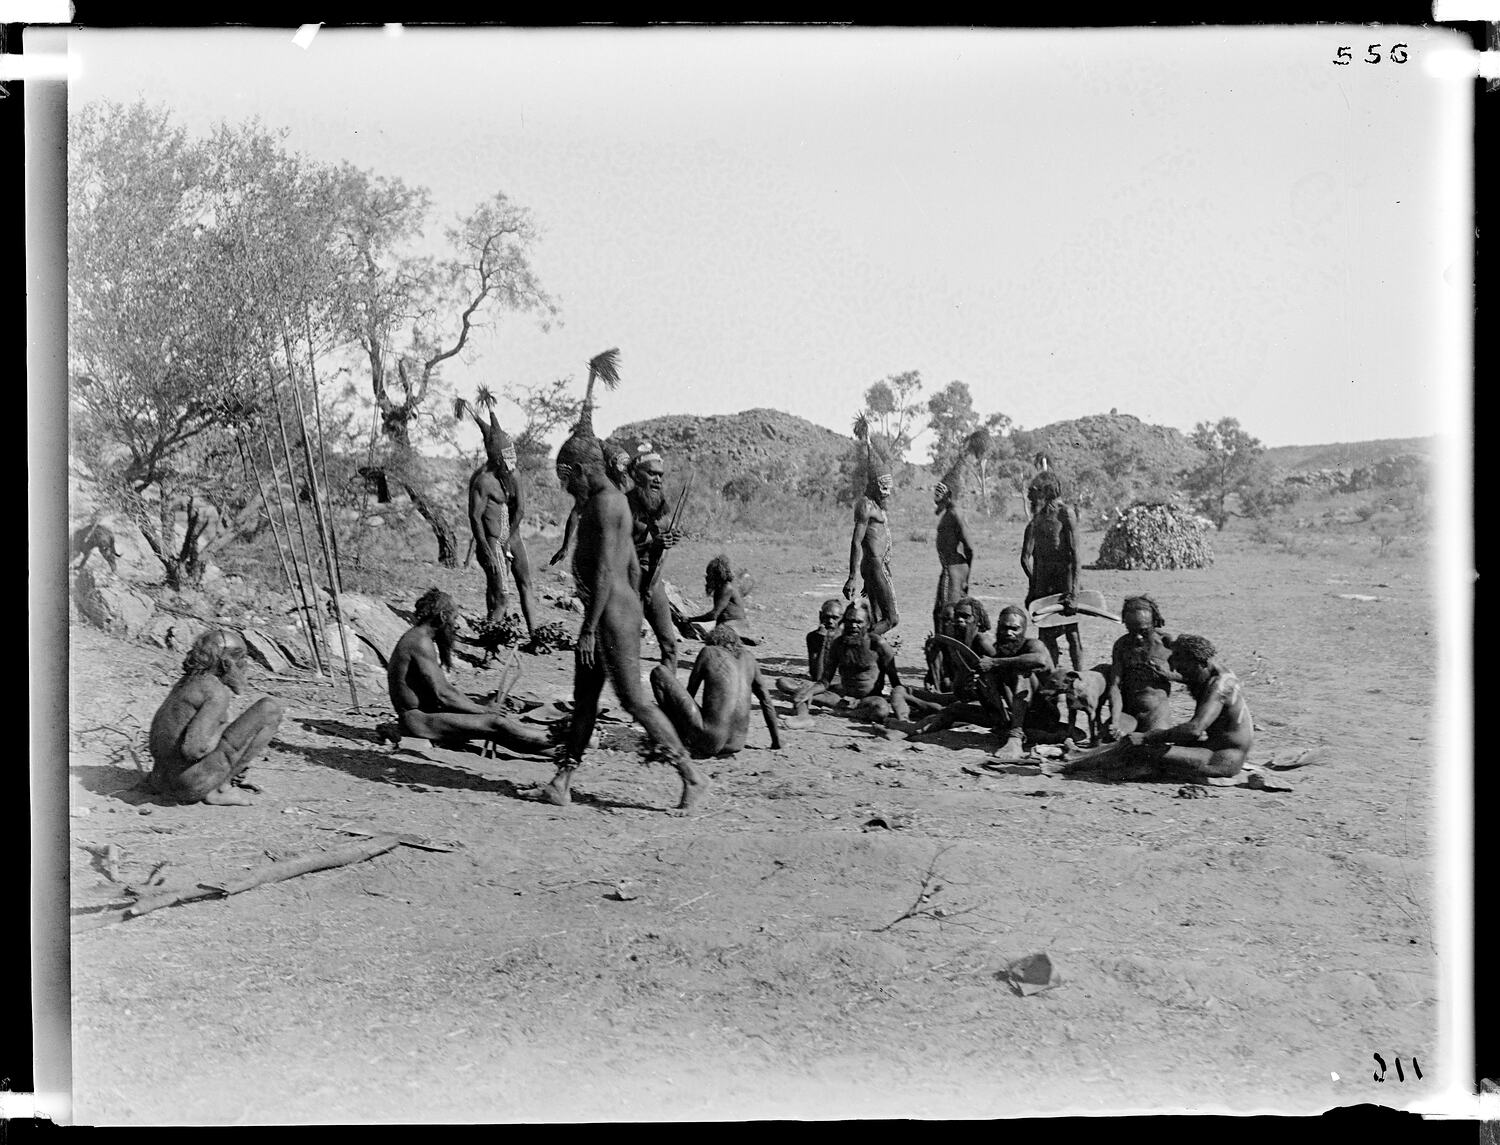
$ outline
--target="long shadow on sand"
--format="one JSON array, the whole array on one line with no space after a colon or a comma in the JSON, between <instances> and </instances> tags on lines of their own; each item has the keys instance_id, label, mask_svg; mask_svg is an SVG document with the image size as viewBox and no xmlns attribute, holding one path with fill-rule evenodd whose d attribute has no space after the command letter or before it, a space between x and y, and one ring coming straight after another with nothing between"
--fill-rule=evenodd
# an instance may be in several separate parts
<instances>
[{"instance_id":1,"label":"long shadow on sand","mask_svg":"<svg viewBox=\"0 0 1500 1145\"><path fill-rule=\"evenodd\" d=\"M331 719L311 718L299 718L296 722L305 729L328 737L350 740L378 745L380 741L373 727L358 726Z\"/></svg>"},{"instance_id":2,"label":"long shadow on sand","mask_svg":"<svg viewBox=\"0 0 1500 1145\"><path fill-rule=\"evenodd\" d=\"M90 792L131 806L152 805L170 806L176 804L174 800L158 795L146 786L147 774L134 769L108 765L70 764L70 774L77 778L81 786Z\"/></svg>"},{"instance_id":3,"label":"long shadow on sand","mask_svg":"<svg viewBox=\"0 0 1500 1145\"><path fill-rule=\"evenodd\" d=\"M496 794L527 803L538 802L526 795L535 785L479 774L437 762L381 752L335 747L287 745L285 750L301 755L313 764L341 771L364 780L415 790L444 789ZM608 799L574 789L574 804L608 810L659 810L649 805L629 801ZM528 759L499 749L494 762Z\"/></svg>"},{"instance_id":4,"label":"long shadow on sand","mask_svg":"<svg viewBox=\"0 0 1500 1145\"><path fill-rule=\"evenodd\" d=\"M994 730L982 729L960 731L949 729L925 735L916 741L918 745L955 751L977 751L987 754L995 750L998 745Z\"/></svg>"}]
</instances>

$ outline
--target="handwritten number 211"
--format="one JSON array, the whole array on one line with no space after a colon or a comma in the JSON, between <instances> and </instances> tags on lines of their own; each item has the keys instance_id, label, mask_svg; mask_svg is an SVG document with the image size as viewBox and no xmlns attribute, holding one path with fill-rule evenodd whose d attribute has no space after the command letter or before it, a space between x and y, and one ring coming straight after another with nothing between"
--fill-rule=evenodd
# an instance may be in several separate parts
<instances>
[{"instance_id":1,"label":"handwritten number 211","mask_svg":"<svg viewBox=\"0 0 1500 1145\"><path fill-rule=\"evenodd\" d=\"M1401 43L1393 44L1385 57L1392 63L1403 64L1408 61L1408 45ZM1352 46L1339 46L1335 57L1331 62L1336 65L1347 66L1353 62ZM1363 62L1370 64L1381 63L1380 44L1372 44L1367 46Z\"/></svg>"},{"instance_id":2,"label":"handwritten number 211","mask_svg":"<svg viewBox=\"0 0 1500 1145\"><path fill-rule=\"evenodd\" d=\"M1376 1053L1372 1055L1374 1060L1379 1065L1379 1072L1371 1074L1376 1082L1384 1082L1386 1078L1386 1063L1380 1054ZM1406 1080L1402 1067L1401 1060L1399 1056L1393 1059L1398 1080L1403 1082ZM1411 1061L1413 1071L1419 1080L1423 1076L1417 1059L1413 1057Z\"/></svg>"}]
</instances>

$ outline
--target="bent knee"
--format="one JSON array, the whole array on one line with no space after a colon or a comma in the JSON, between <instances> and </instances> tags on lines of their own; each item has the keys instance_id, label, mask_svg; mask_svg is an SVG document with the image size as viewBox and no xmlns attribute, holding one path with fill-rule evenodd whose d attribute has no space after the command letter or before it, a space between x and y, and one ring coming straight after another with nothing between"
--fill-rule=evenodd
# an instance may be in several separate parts
<instances>
[{"instance_id":1,"label":"bent knee","mask_svg":"<svg viewBox=\"0 0 1500 1145\"><path fill-rule=\"evenodd\" d=\"M285 713L285 707L281 702L273 698L265 697L258 701L254 706L255 711L267 720L279 723Z\"/></svg>"},{"instance_id":2,"label":"bent knee","mask_svg":"<svg viewBox=\"0 0 1500 1145\"><path fill-rule=\"evenodd\" d=\"M1214 778L1226 778L1234 776L1240 772L1248 755L1246 751L1239 749L1225 749L1214 752L1204 767L1205 774Z\"/></svg>"}]
</instances>

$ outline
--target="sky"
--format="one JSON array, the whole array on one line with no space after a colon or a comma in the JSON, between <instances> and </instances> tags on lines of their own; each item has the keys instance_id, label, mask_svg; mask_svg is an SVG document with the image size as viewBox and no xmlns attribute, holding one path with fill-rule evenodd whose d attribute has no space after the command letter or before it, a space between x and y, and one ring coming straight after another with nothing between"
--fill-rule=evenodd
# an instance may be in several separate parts
<instances>
[{"instance_id":1,"label":"sky","mask_svg":"<svg viewBox=\"0 0 1500 1145\"><path fill-rule=\"evenodd\" d=\"M1003 412L1026 428L1113 409L1181 429L1230 415L1269 446L1419 436L1455 429L1442 381L1454 325L1442 317L1456 275L1451 236L1467 227L1466 104L1425 62L1452 42L1434 31L1335 27L1077 31L857 30L438 30L322 30L305 49L280 30L73 31L70 108L94 99L159 102L193 133L252 117L288 130L287 145L316 159L347 161L430 188L441 219L455 217L498 189L531 210L542 231L532 262L562 317L546 331L530 316L501 313L444 376L460 394L585 375L589 356L619 346L624 384L600 402L598 429L669 413L720 414L771 406L846 433L866 386L893 373L920 370L927 394L962 379L980 413ZM1338 45L1355 45L1352 65L1333 64ZM1405 65L1386 58L1395 40L1408 44ZM1364 63L1365 45L1379 37L1381 63Z\"/></svg>"}]
</instances>

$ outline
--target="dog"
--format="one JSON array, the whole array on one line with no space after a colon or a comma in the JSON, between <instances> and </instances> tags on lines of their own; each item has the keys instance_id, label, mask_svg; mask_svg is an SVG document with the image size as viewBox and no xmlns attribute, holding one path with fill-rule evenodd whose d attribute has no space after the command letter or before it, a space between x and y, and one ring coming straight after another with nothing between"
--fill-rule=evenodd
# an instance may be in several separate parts
<instances>
[{"instance_id":1,"label":"dog","mask_svg":"<svg viewBox=\"0 0 1500 1145\"><path fill-rule=\"evenodd\" d=\"M86 564L91 554L97 550L107 563L112 572L117 572L117 561L121 555L118 551L114 534L106 525L97 522L78 529L72 533L70 560L75 557L81 557L75 568L80 569Z\"/></svg>"},{"instance_id":2,"label":"dog","mask_svg":"<svg viewBox=\"0 0 1500 1145\"><path fill-rule=\"evenodd\" d=\"M1107 697L1111 664L1104 663L1082 672L1070 669L1057 668L1042 678L1037 688L1038 697L1055 706L1059 698L1065 699L1068 713L1067 726L1076 729L1078 713L1086 714L1086 728L1091 744L1098 741L1105 725L1103 711Z\"/></svg>"}]
</instances>

